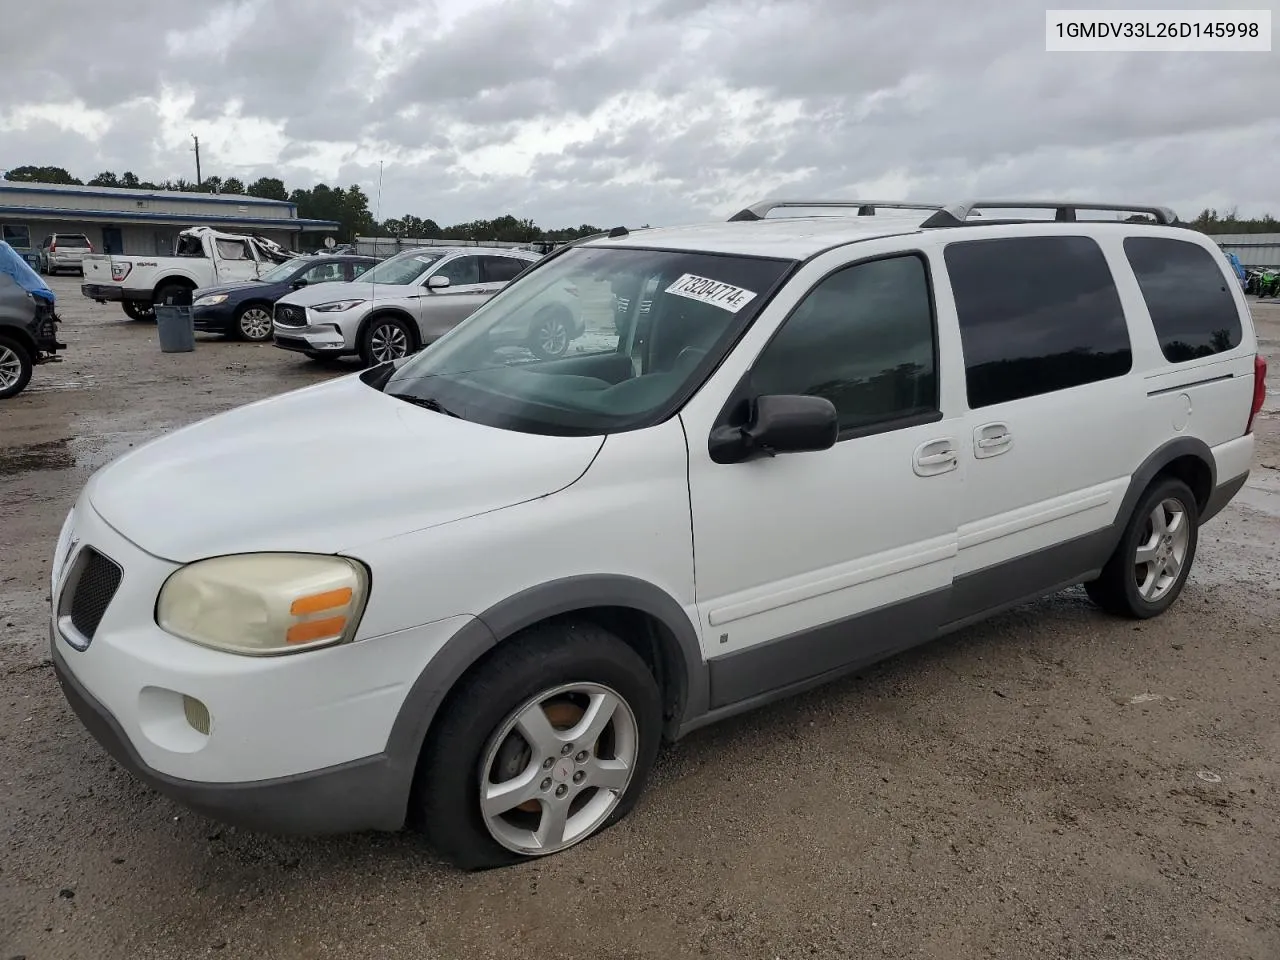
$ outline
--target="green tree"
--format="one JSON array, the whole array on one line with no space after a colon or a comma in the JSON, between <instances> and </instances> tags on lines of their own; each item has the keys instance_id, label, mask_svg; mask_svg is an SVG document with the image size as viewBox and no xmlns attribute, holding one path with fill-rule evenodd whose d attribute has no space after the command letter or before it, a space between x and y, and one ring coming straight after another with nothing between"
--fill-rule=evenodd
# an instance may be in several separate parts
<instances>
[{"instance_id":1,"label":"green tree","mask_svg":"<svg viewBox=\"0 0 1280 960\"><path fill-rule=\"evenodd\" d=\"M241 195L245 194L245 188L243 183L239 178L231 177L222 183L222 192L226 194Z\"/></svg>"},{"instance_id":2,"label":"green tree","mask_svg":"<svg viewBox=\"0 0 1280 960\"><path fill-rule=\"evenodd\" d=\"M65 168L50 166L36 166L29 165L16 167L7 171L3 179L14 182L30 182L60 185L82 185L82 181L72 176Z\"/></svg>"},{"instance_id":3,"label":"green tree","mask_svg":"<svg viewBox=\"0 0 1280 960\"><path fill-rule=\"evenodd\" d=\"M115 174L110 171L105 171L98 174L88 182L88 186L109 187L118 187L122 185Z\"/></svg>"},{"instance_id":4,"label":"green tree","mask_svg":"<svg viewBox=\"0 0 1280 960\"><path fill-rule=\"evenodd\" d=\"M263 177L255 181L246 188L247 195L260 198L284 201L289 200L289 195L282 180L275 178Z\"/></svg>"}]
</instances>

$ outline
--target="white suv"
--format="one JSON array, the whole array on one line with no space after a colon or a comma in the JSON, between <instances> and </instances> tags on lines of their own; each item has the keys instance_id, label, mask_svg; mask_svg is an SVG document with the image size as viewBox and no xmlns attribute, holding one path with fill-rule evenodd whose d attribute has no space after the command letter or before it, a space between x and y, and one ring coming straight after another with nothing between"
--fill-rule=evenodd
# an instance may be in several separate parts
<instances>
[{"instance_id":1,"label":"white suv","mask_svg":"<svg viewBox=\"0 0 1280 960\"><path fill-rule=\"evenodd\" d=\"M452 861L473 869L561 851L622 818L639 797L661 741L861 667L1032 598L1081 582L1104 610L1138 619L1162 614L1180 593L1195 555L1198 531L1246 482L1265 373L1246 303L1219 249L1161 208L1137 208L1145 223L1077 219L1106 205L1053 204L1054 220L973 219L975 208L1037 207L1009 200L928 208L868 203L858 216L770 217L767 202L720 223L597 236L554 252L430 347L409 358L233 410L140 447L92 476L63 527L52 566L52 657L69 699L84 722L119 761L164 792L217 818L271 831L314 833L419 825ZM605 291L581 344L559 360L505 352L491 332L534 316L566 284ZM225 497L244 475L256 479L253 499ZM616 325L611 302L630 305Z\"/></svg>"}]
</instances>

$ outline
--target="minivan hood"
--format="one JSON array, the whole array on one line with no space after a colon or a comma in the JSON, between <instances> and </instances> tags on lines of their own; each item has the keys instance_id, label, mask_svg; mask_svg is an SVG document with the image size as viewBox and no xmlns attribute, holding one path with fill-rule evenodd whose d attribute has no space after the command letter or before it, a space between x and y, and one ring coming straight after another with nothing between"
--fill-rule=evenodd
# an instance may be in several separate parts
<instances>
[{"instance_id":1,"label":"minivan hood","mask_svg":"<svg viewBox=\"0 0 1280 960\"><path fill-rule=\"evenodd\" d=\"M120 534L154 556L180 563L227 553L263 551L338 552L363 543L443 524L552 494L581 477L604 442L602 437L548 437L486 427L415 406L370 387L355 374L236 408L148 442L97 471L84 491L95 510Z\"/></svg>"},{"instance_id":2,"label":"minivan hood","mask_svg":"<svg viewBox=\"0 0 1280 960\"><path fill-rule=\"evenodd\" d=\"M350 299L369 300L400 299L419 296L425 291L421 286L406 285L372 284L357 281L353 282L329 282L305 287L289 294L279 302L305 306L310 306L322 303Z\"/></svg>"}]
</instances>

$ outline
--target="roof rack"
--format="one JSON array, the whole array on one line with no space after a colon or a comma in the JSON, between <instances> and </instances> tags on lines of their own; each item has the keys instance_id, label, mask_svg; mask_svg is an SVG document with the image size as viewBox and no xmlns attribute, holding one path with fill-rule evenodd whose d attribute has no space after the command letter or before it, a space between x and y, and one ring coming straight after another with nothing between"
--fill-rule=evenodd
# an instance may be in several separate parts
<instances>
[{"instance_id":1,"label":"roof rack","mask_svg":"<svg viewBox=\"0 0 1280 960\"><path fill-rule=\"evenodd\" d=\"M859 216L873 216L878 208L939 211L944 208L942 204L897 201L847 200L849 201L826 200L774 199L762 201L747 207L730 217L728 222L755 221L764 219L771 211L781 208L836 208L849 209L856 208Z\"/></svg>"},{"instance_id":2,"label":"roof rack","mask_svg":"<svg viewBox=\"0 0 1280 960\"><path fill-rule=\"evenodd\" d=\"M922 228L963 226L977 208L994 209L1051 209L1055 211L1054 220L1058 222L1077 222L1077 211L1083 210L1124 212L1151 215L1160 225L1174 225L1180 222L1174 212L1167 207L1125 204L1075 202L1062 200L1029 200L1003 199L999 200L966 200L941 207L921 224Z\"/></svg>"}]
</instances>

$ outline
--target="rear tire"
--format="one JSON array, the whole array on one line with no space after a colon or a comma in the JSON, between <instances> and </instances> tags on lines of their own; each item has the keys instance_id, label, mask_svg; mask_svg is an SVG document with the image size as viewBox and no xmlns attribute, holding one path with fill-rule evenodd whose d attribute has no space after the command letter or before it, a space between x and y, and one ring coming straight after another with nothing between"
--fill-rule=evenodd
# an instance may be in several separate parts
<instances>
[{"instance_id":1,"label":"rear tire","mask_svg":"<svg viewBox=\"0 0 1280 960\"><path fill-rule=\"evenodd\" d=\"M565 356L573 339L572 318L566 309L556 307L547 307L540 311L535 317L530 329L527 345L534 354L541 359L555 359Z\"/></svg>"},{"instance_id":2,"label":"rear tire","mask_svg":"<svg viewBox=\"0 0 1280 960\"><path fill-rule=\"evenodd\" d=\"M125 313L131 320L140 321L154 321L155 317L154 308L152 304L142 301L130 300L124 300L121 304L122 308Z\"/></svg>"},{"instance_id":3,"label":"rear tire","mask_svg":"<svg viewBox=\"0 0 1280 960\"><path fill-rule=\"evenodd\" d=\"M28 385L33 371L34 361L27 347L17 341L0 335L0 400L7 399L17 395Z\"/></svg>"},{"instance_id":4,"label":"rear tire","mask_svg":"<svg viewBox=\"0 0 1280 960\"><path fill-rule=\"evenodd\" d=\"M436 849L455 865L468 870L489 869L559 852L609 828L628 814L638 800L658 750L661 734L661 697L653 674L637 653L617 636L589 622L570 621L533 628L522 636L507 641L450 695L428 736L415 780L410 818ZM495 796L507 784L524 788L504 801ZM488 815L481 805L482 794L491 797ZM570 732L580 730L576 743Z\"/></svg>"},{"instance_id":5,"label":"rear tire","mask_svg":"<svg viewBox=\"0 0 1280 960\"><path fill-rule=\"evenodd\" d=\"M1107 613L1132 619L1148 619L1163 613L1180 595L1193 564L1197 547L1199 512L1195 496L1186 484L1172 477L1166 477L1152 484L1139 500L1116 549L1097 579L1084 585L1089 597Z\"/></svg>"}]
</instances>

